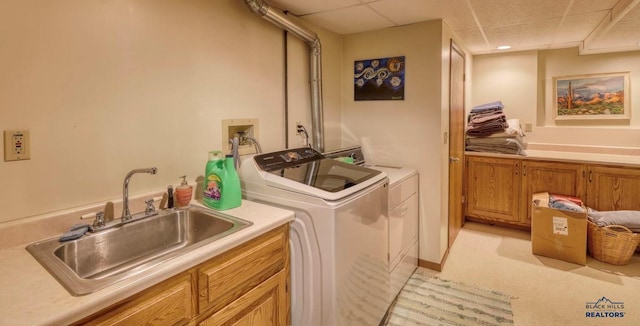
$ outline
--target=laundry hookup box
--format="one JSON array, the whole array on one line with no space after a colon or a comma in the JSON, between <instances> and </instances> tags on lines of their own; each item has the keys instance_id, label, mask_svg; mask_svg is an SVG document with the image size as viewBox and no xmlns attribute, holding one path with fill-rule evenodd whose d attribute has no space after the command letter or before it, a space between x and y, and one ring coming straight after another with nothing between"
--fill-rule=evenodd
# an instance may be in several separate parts
<instances>
[{"instance_id":1,"label":"laundry hookup box","mask_svg":"<svg viewBox=\"0 0 640 326\"><path fill-rule=\"evenodd\" d=\"M532 248L532 253L538 255L557 259L581 265L586 265L587 248L587 213L563 210L548 207L549 197L549 193L537 193L532 196L531 236Z\"/></svg>"}]
</instances>

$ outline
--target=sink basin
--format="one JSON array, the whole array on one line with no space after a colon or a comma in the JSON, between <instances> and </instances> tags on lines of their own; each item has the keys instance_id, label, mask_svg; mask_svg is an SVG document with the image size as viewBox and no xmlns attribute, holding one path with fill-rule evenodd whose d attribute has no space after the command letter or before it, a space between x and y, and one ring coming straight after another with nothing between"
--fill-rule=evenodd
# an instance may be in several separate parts
<instances>
[{"instance_id":1,"label":"sink basin","mask_svg":"<svg viewBox=\"0 0 640 326\"><path fill-rule=\"evenodd\" d=\"M156 215L95 233L88 233L80 239L60 243L57 237L33 243L26 248L71 294L76 296L88 294L129 277L143 272L174 257L227 236L251 225L253 223L200 207L191 207L185 210L177 210L161 211Z\"/></svg>"}]
</instances>

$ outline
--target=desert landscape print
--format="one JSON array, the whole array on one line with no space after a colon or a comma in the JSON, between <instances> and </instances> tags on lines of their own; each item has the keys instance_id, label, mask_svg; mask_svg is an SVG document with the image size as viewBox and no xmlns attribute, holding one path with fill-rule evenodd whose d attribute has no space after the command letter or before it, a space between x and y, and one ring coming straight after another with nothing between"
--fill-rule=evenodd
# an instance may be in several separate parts
<instances>
[{"instance_id":1,"label":"desert landscape print","mask_svg":"<svg viewBox=\"0 0 640 326\"><path fill-rule=\"evenodd\" d=\"M573 78L569 77L556 79L556 104L557 116L625 116L625 90L626 76L622 74L611 76L599 76L584 78Z\"/></svg>"}]
</instances>

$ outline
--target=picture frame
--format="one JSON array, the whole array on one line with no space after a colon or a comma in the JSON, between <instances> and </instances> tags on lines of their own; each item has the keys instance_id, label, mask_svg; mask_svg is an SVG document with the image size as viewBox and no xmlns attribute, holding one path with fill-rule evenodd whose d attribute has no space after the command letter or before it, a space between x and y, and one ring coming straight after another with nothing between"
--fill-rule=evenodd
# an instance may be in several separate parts
<instances>
[{"instance_id":1,"label":"picture frame","mask_svg":"<svg viewBox=\"0 0 640 326\"><path fill-rule=\"evenodd\" d=\"M630 94L630 72L620 72L618 73L608 73L553 77L554 115L554 120L584 120L631 119L631 108L629 104Z\"/></svg>"},{"instance_id":2,"label":"picture frame","mask_svg":"<svg viewBox=\"0 0 640 326\"><path fill-rule=\"evenodd\" d=\"M381 58L360 60L354 61L354 101L360 101L385 100L405 100L405 56L396 56Z\"/></svg>"}]
</instances>

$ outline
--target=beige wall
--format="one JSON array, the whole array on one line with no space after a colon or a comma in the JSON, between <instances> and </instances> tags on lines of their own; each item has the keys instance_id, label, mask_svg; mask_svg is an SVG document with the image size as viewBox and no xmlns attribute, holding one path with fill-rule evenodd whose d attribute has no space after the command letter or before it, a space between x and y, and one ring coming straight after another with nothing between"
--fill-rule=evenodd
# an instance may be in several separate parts
<instances>
[{"instance_id":1,"label":"beige wall","mask_svg":"<svg viewBox=\"0 0 640 326\"><path fill-rule=\"evenodd\" d=\"M0 162L0 176L3 186L0 192L1 222L64 209L121 198L123 178L130 169L157 166L158 175L135 175L129 189L132 195L165 189L168 184L176 184L180 175L187 174L190 181L203 174L208 151L221 148L221 120L231 118L257 118L260 122L260 142L265 151L282 149L284 145L284 38L281 30L251 12L242 1L231 0L135 1L65 1L7 0L0 3L0 129L29 129L31 133L31 161ZM303 79L308 69L308 56L305 51L300 63L289 68L290 77L295 81ZM291 114L306 115L310 105L307 99L298 105L290 106ZM339 119L333 107L329 112L329 119ZM339 72L340 67L332 56L334 69ZM303 89L308 89L308 80L302 80ZM334 126L339 123L328 120L327 125Z\"/></svg>"},{"instance_id":2,"label":"beige wall","mask_svg":"<svg viewBox=\"0 0 640 326\"><path fill-rule=\"evenodd\" d=\"M502 101L505 106L505 113L507 117L520 119L521 123L529 122L535 124L536 118L537 92L538 51L527 51L505 54L498 54L475 56L472 77L472 87L473 93L471 106L498 100Z\"/></svg>"},{"instance_id":3,"label":"beige wall","mask_svg":"<svg viewBox=\"0 0 640 326\"><path fill-rule=\"evenodd\" d=\"M576 48L555 50L520 52L474 56L473 85L473 105L479 104L494 100L504 101L507 118L519 118L522 124L529 121L534 127L532 132L527 133L527 140L532 145L540 144L562 145L566 148L581 147L589 151L597 151L601 148L609 148L632 149L640 147L640 59L640 51L611 54L599 54L579 56ZM592 74L625 71L631 72L630 90L631 120L621 121L611 120L589 121L553 121L553 77L571 75Z\"/></svg>"},{"instance_id":4,"label":"beige wall","mask_svg":"<svg viewBox=\"0 0 640 326\"><path fill-rule=\"evenodd\" d=\"M451 34L441 20L344 36L343 78L342 99L343 146L362 145L369 163L416 168L420 174L420 215L419 250L420 259L440 263L446 249L447 237L447 204L448 174L447 156L448 145L442 140L448 128L449 38ZM353 65L356 60L379 58L392 56L406 56L405 101L353 101Z\"/></svg>"}]
</instances>

